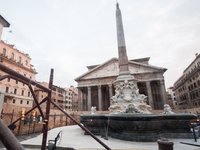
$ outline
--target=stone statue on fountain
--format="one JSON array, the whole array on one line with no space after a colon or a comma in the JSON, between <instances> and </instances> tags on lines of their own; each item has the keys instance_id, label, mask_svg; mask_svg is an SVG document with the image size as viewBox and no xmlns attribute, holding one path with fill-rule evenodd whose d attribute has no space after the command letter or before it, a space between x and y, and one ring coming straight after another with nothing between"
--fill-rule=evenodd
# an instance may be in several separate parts
<instances>
[{"instance_id":1,"label":"stone statue on fountain","mask_svg":"<svg viewBox=\"0 0 200 150\"><path fill-rule=\"evenodd\" d=\"M118 82L115 86L115 94L111 99L109 110L111 114L127 113L146 114L150 114L151 106L146 104L147 98L148 97L144 95L139 93L139 90L136 83L135 85L133 81L123 80L125 81Z\"/></svg>"}]
</instances>

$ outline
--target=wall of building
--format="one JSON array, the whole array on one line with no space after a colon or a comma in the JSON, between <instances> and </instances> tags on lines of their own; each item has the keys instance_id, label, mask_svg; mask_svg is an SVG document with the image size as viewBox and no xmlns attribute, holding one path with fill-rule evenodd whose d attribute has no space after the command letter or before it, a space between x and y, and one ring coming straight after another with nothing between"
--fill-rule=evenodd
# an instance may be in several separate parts
<instances>
[{"instance_id":1,"label":"wall of building","mask_svg":"<svg viewBox=\"0 0 200 150\"><path fill-rule=\"evenodd\" d=\"M0 48L0 63L2 63L6 66L23 75L31 79L31 80L35 80L35 75L38 73L32 67L34 66L30 64L31 59L28 55L23 53L16 49L15 49L13 45L6 44L5 42L1 41ZM18 107L27 108L31 108L33 105L33 98L28 86L20 82L10 78L3 79L5 80L0 81L0 88L5 90L5 95L4 99L3 106L4 111L8 109L9 105L12 105ZM0 71L0 76L6 75L7 74L2 71ZM32 88L34 88L33 85Z\"/></svg>"}]
</instances>

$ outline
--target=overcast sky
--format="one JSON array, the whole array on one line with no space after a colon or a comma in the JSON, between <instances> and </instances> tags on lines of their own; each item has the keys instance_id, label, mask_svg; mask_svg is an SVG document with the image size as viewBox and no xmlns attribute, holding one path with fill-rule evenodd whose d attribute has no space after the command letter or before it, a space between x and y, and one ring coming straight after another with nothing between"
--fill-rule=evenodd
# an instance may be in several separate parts
<instances>
[{"instance_id":1,"label":"overcast sky","mask_svg":"<svg viewBox=\"0 0 200 150\"><path fill-rule=\"evenodd\" d=\"M73 80L87 71L86 66L100 64L114 57L118 57L116 30L115 6L116 0L0 0L0 14L11 24L10 28L4 28L2 39L9 44L14 44L19 50L29 54L32 59L31 64L33 64L37 72L36 79L41 82L43 81L48 82L49 80L50 69L54 67L54 85L65 87L72 85L77 86L77 83ZM150 57L149 64L168 69L164 74L166 87L172 86L177 79L182 75L183 71L195 58L195 53L199 53L200 49L200 0L119 0L120 6L122 13L128 59L134 59L146 57Z\"/></svg>"}]
</instances>

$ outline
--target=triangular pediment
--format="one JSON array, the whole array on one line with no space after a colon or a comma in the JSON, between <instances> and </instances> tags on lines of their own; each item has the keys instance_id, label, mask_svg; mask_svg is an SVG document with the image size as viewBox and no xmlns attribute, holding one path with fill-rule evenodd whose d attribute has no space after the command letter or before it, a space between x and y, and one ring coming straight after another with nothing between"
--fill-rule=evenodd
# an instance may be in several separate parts
<instances>
[{"instance_id":1,"label":"triangular pediment","mask_svg":"<svg viewBox=\"0 0 200 150\"><path fill-rule=\"evenodd\" d=\"M145 64L136 62L129 61L129 69L131 73L131 74L135 75L133 74L138 74L149 73L162 72L164 73L167 69L155 66Z\"/></svg>"},{"instance_id":2,"label":"triangular pediment","mask_svg":"<svg viewBox=\"0 0 200 150\"><path fill-rule=\"evenodd\" d=\"M84 74L76 78L75 81L81 80L85 80L97 78L115 77L117 77L119 73L118 60L117 58L113 58L100 65L98 65ZM149 73L162 72L164 73L167 70L164 68L158 67L150 65L137 62L131 61L129 61L129 69L132 75L137 74Z\"/></svg>"},{"instance_id":3,"label":"triangular pediment","mask_svg":"<svg viewBox=\"0 0 200 150\"><path fill-rule=\"evenodd\" d=\"M113 58L104 63L90 70L84 74L80 76L75 79L76 81L81 79L85 79L86 81L86 79L101 78L115 76L117 76L119 71L118 64L118 60L117 58Z\"/></svg>"}]
</instances>

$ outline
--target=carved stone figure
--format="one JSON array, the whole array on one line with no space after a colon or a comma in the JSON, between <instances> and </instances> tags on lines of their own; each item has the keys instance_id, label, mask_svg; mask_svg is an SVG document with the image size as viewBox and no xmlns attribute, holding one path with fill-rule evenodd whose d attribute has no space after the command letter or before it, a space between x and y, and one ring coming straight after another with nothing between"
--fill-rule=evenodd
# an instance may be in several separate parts
<instances>
[{"instance_id":1,"label":"carved stone figure","mask_svg":"<svg viewBox=\"0 0 200 150\"><path fill-rule=\"evenodd\" d=\"M144 95L139 93L139 90L136 83L137 82L125 80L123 81L117 82L115 85L115 94L111 99L110 105L109 109L110 113L114 114L123 113L136 113L145 114L149 114L151 109L151 106L146 104L146 100L147 96Z\"/></svg>"},{"instance_id":2,"label":"carved stone figure","mask_svg":"<svg viewBox=\"0 0 200 150\"><path fill-rule=\"evenodd\" d=\"M91 109L91 114L96 114L96 106L92 106Z\"/></svg>"},{"instance_id":3,"label":"carved stone figure","mask_svg":"<svg viewBox=\"0 0 200 150\"><path fill-rule=\"evenodd\" d=\"M171 108L168 104L164 104L164 110L163 114L176 114L170 110L173 110Z\"/></svg>"}]
</instances>

